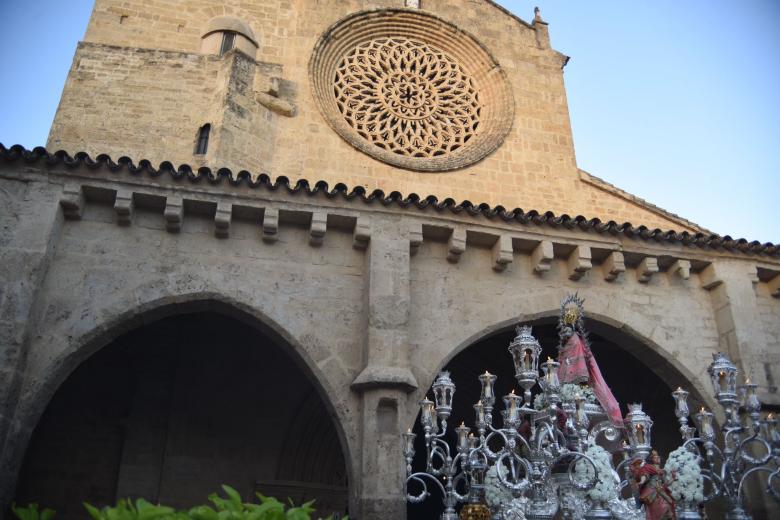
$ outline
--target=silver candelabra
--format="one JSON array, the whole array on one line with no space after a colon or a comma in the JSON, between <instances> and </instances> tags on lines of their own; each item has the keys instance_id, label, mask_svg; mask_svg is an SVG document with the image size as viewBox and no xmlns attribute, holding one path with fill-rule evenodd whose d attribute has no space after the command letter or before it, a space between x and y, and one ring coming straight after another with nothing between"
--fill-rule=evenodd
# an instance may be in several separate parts
<instances>
[{"instance_id":1,"label":"silver candelabra","mask_svg":"<svg viewBox=\"0 0 780 520\"><path fill-rule=\"evenodd\" d=\"M680 430L685 446L698 455L703 468L703 477L711 483L711 491L705 498L705 502L721 495L725 499L728 509L727 518L731 520L747 520L751 518L744 508L743 488L749 476L761 473L767 474L766 491L778 501L780 496L776 482L780 475L780 433L777 429L777 420L772 413L761 419L761 403L756 394L757 386L747 378L743 385L736 386L738 370L724 353L713 354L713 361L708 370L712 382L715 398L722 408L724 417L720 440L716 438L716 429L713 424L714 414L703 407L694 416L698 429L698 437L695 428L688 426L689 409L687 402L689 392L679 388L672 393L675 400L675 413L680 424Z\"/></svg>"},{"instance_id":2,"label":"silver candelabra","mask_svg":"<svg viewBox=\"0 0 780 520\"><path fill-rule=\"evenodd\" d=\"M448 372L441 372L432 386L434 401L424 398L420 401L420 417L425 443L425 471L412 472L416 435L409 429L403 436L405 461L407 465L406 498L411 503L422 502L431 495L428 485L437 486L445 506L440 520L458 520L456 506L464 504L461 518L480 520L551 519L560 509L566 518L599 518L644 519L643 507L638 499L630 466L640 463L650 456L653 421L642 409L642 404L630 404L621 429L610 423L600 405L587 402L580 393L566 395L558 378L559 363L549 358L539 366L541 348L530 327L516 327L517 335L509 346L517 382L523 395L512 392L502 397L501 427L494 426L496 376L487 372L478 377L481 388L480 400L474 405L474 431L463 423L454 429L456 441L453 447L447 442L448 428L456 388ZM743 503L744 484L752 474L767 473L766 489L775 499L780 500L777 481L780 476L780 433L772 413L762 419L755 385L748 380L737 388L737 368L720 352L709 368L716 398L722 407L725 419L718 445L713 413L703 408L694 415L697 429L689 425L688 392L680 387L672 393L684 448L696 455L703 478L711 484L704 502L723 495L730 509L727 518L733 520L750 519ZM623 437L622 448L612 450L622 454L623 460L604 477L587 450L601 435L611 444ZM498 510L487 509L485 493L486 473L493 468L501 486L509 495ZM615 496L606 503L585 499L586 493L606 478L615 486ZM542 406L533 407L531 389L538 385L543 395ZM680 517L698 518L695 508Z\"/></svg>"}]
</instances>

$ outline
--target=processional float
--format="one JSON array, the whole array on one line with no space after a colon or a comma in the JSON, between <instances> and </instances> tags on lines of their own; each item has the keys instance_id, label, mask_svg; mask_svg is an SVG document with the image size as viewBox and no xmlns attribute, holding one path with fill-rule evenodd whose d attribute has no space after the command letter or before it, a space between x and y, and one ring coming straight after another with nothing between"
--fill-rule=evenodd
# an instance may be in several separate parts
<instances>
[{"instance_id":1,"label":"processional float","mask_svg":"<svg viewBox=\"0 0 780 520\"><path fill-rule=\"evenodd\" d=\"M683 445L671 452L664 467L651 445L653 420L642 410L642 404L629 404L625 418L601 375L589 345L584 325L583 300L572 294L562 302L559 323L558 362L548 357L539 370L541 347L529 326L519 326L509 346L518 385L524 390L522 396L513 392L501 398L500 426L496 426L495 374L480 374L481 397L474 406L474 431L463 423L448 434L448 420L452 411L455 387L448 372L441 372L432 386L434 401L424 398L420 402L420 417L425 443L425 471L413 472L416 434L408 430L403 437L407 473L405 494L408 502L419 503L431 496L429 486L437 487L445 508L440 520L528 520L560 518L585 519L698 519L704 503L723 496L729 520L751 519L745 503L745 485L749 476L762 473L765 492L780 502L780 435L774 415L761 416L761 404L756 394L757 385L749 381L737 387L737 367L722 353L714 354L709 370L716 400L723 409L725 420L718 436L713 414L703 407L694 416L696 428L689 426L688 392L679 388L672 393Z\"/></svg>"}]
</instances>

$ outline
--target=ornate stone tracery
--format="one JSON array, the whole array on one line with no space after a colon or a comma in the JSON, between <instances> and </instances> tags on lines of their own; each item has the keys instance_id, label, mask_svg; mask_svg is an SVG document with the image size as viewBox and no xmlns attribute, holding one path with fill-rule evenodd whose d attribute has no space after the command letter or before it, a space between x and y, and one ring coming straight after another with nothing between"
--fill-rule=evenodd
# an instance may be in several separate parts
<instances>
[{"instance_id":1,"label":"ornate stone tracery","mask_svg":"<svg viewBox=\"0 0 780 520\"><path fill-rule=\"evenodd\" d=\"M445 155L462 147L480 130L480 105L478 92L473 80L457 62L445 53L427 44L404 37L382 37L360 44L339 63L334 80L334 91L339 109L347 123L363 138L375 146L402 156L417 157L433 157Z\"/></svg>"},{"instance_id":2,"label":"ornate stone tracery","mask_svg":"<svg viewBox=\"0 0 780 520\"><path fill-rule=\"evenodd\" d=\"M441 171L459 168L480 160L499 146L510 129L514 113L514 105L509 87L499 66L479 43L461 30L432 15L406 9L385 9L356 13L339 22L323 34L314 50L310 65L310 73L315 97L326 120L346 141L367 154L393 165L420 171Z\"/></svg>"}]
</instances>

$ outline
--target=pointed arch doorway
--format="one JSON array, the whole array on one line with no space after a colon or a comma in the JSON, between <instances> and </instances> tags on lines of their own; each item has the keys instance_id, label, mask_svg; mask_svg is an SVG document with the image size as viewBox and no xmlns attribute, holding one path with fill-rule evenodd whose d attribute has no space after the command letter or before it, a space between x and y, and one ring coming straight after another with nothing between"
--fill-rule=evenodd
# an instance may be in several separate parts
<instances>
[{"instance_id":1,"label":"pointed arch doorway","mask_svg":"<svg viewBox=\"0 0 780 520\"><path fill-rule=\"evenodd\" d=\"M83 501L103 506L123 497L140 497L182 509L207 502L207 495L227 483L249 500L257 492L300 501L315 499L320 515L348 513L347 468L338 430L323 395L289 345L251 323L252 319L225 310L175 314L146 324L119 336L82 362L56 391L35 429L27 449L17 485L16 503L35 501L57 510L59 519L84 518ZM172 314L168 309L158 314Z\"/></svg>"},{"instance_id":2,"label":"pointed arch doorway","mask_svg":"<svg viewBox=\"0 0 780 520\"><path fill-rule=\"evenodd\" d=\"M599 319L586 319L591 347L605 380L613 392L625 416L628 403L643 403L644 410L654 419L652 434L654 446L664 457L681 443L671 392L679 385L691 391L689 402L692 410L704 403L696 389L672 363L645 343L639 337ZM474 414L473 404L479 400L481 387L477 377L487 370L497 376L495 390L498 397L520 390L515 379L512 359L507 349L516 333L511 326L475 341L443 363L442 370L449 371L456 386L452 413L448 421L451 444L454 440L454 427L463 422L473 428ZM557 358L558 335L557 330L557 315L522 322L533 327L533 333L543 348L540 359ZM438 490L433 486L429 486L432 496L420 504L409 504L407 508L408 520L421 520L438 517L443 510ZM418 413L413 430L417 435L415 446L416 455L413 471L424 471L424 437ZM497 427L501 420L495 417L494 423ZM428 398L432 400L432 394L428 390ZM504 406L497 403L498 410Z\"/></svg>"}]
</instances>

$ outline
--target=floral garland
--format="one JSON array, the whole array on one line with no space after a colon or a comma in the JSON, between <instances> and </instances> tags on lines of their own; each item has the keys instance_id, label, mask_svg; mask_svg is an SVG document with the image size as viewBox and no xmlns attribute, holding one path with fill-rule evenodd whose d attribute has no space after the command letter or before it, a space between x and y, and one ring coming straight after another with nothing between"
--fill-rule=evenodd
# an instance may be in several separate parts
<instances>
[{"instance_id":1,"label":"floral garland","mask_svg":"<svg viewBox=\"0 0 780 520\"><path fill-rule=\"evenodd\" d=\"M680 447L670 453L664 469L669 480L669 488L674 499L683 501L700 503L704 501L703 490L703 479L697 457L694 453L683 447ZM676 479L671 478L673 474L676 474Z\"/></svg>"},{"instance_id":2,"label":"floral garland","mask_svg":"<svg viewBox=\"0 0 780 520\"><path fill-rule=\"evenodd\" d=\"M593 404L597 403L597 399L591 387L578 385L578 384L567 383L562 385L559 394L562 401L567 402L574 402L576 394L581 395L585 400L585 402ZM546 397L544 393L539 393L534 397L533 405L535 409L540 410L547 406Z\"/></svg>"},{"instance_id":3,"label":"floral garland","mask_svg":"<svg viewBox=\"0 0 780 520\"><path fill-rule=\"evenodd\" d=\"M498 466L497 464L490 467L486 473L484 482L485 488L485 497L487 505L494 511L500 510L502 505L510 503L513 499L512 494L507 487L501 484L498 472ZM506 475L507 469L502 467L502 476Z\"/></svg>"},{"instance_id":4,"label":"floral garland","mask_svg":"<svg viewBox=\"0 0 780 520\"><path fill-rule=\"evenodd\" d=\"M595 466L597 475L596 482L593 488L586 491L585 495L592 500L598 502L607 502L618 497L618 489L613 474L613 470L611 462L611 455L603 448L596 444L590 443L584 454L592 460ZM581 459L575 465L575 476L578 482L584 483L593 479L594 473L593 466L587 460Z\"/></svg>"}]
</instances>

